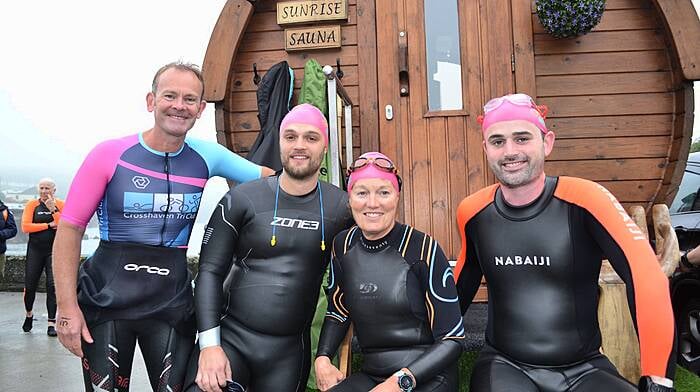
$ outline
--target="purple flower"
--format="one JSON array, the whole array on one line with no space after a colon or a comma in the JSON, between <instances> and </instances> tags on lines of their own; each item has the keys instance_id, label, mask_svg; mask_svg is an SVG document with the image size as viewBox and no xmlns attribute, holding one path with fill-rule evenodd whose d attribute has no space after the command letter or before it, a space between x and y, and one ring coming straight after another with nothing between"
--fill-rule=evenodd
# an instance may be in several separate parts
<instances>
[{"instance_id":1,"label":"purple flower","mask_svg":"<svg viewBox=\"0 0 700 392\"><path fill-rule=\"evenodd\" d=\"M605 8L605 0L536 0L536 10L541 23L547 32L557 38L562 38L575 36L587 33L599 23Z\"/></svg>"}]
</instances>

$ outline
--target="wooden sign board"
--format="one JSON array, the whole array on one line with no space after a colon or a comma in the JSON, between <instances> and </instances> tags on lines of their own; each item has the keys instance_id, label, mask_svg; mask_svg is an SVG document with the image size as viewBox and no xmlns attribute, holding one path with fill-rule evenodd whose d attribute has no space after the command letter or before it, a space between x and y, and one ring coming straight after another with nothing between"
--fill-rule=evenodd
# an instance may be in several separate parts
<instances>
[{"instance_id":1,"label":"wooden sign board","mask_svg":"<svg viewBox=\"0 0 700 392\"><path fill-rule=\"evenodd\" d=\"M289 1L277 3L277 21L278 25L338 20L348 20L348 11L347 0L302 0L300 1Z\"/></svg>"},{"instance_id":2,"label":"wooden sign board","mask_svg":"<svg viewBox=\"0 0 700 392\"><path fill-rule=\"evenodd\" d=\"M314 49L337 48L341 48L341 30L340 25L331 25L329 26L313 26L301 28L285 29L285 50L289 51Z\"/></svg>"}]
</instances>

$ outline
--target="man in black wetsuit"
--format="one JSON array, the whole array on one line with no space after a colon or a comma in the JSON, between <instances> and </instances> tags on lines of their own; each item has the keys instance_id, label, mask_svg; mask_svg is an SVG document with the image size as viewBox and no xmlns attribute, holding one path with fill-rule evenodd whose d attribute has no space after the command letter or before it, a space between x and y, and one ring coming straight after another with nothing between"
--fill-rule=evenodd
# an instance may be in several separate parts
<instances>
[{"instance_id":1,"label":"man in black wetsuit","mask_svg":"<svg viewBox=\"0 0 700 392\"><path fill-rule=\"evenodd\" d=\"M486 343L474 367L470 391L636 391L635 387L622 378L607 358L600 353L601 336L597 320L598 278L602 259L607 258L626 284L630 311L639 336L642 374L638 391L672 391L675 366L673 317L667 281L647 240L612 194L600 185L583 179L568 177L545 177L543 160L552 150L555 137L545 124L546 107L537 106L526 94L514 94L490 100L484 108L485 114L481 119L486 155L491 169L499 182L468 197L459 205L457 220L463 243L455 272L462 310L465 313L485 275L489 289L489 318L486 334Z\"/></svg>"},{"instance_id":2,"label":"man in black wetsuit","mask_svg":"<svg viewBox=\"0 0 700 392\"><path fill-rule=\"evenodd\" d=\"M217 391L228 383L252 391L304 391L310 367L309 327L314 313L322 278L330 259L330 243L335 235L352 224L346 193L338 188L318 180L319 170L327 144L327 123L322 113L312 105L302 104L291 110L283 120L280 129L280 147L283 169L281 175L237 186L222 198L205 230L195 288L195 302L200 348L193 353L187 378L190 391L197 390L194 382L205 391ZM222 285L230 269L233 277L227 294L222 293Z\"/></svg>"}]
</instances>

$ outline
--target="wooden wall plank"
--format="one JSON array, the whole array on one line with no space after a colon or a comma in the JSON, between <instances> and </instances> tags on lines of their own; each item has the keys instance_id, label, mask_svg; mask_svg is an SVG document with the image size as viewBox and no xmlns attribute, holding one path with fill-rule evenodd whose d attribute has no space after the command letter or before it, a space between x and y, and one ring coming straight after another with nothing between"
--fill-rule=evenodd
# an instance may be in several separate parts
<instances>
[{"instance_id":1,"label":"wooden wall plank","mask_svg":"<svg viewBox=\"0 0 700 392\"><path fill-rule=\"evenodd\" d=\"M230 122L231 130L235 130L243 132L256 132L260 130L260 124L257 116L258 114L257 109L256 111L240 112L236 112L226 111L226 113L230 118ZM359 116L359 108L354 105L352 113L352 123L354 128L359 128L361 123Z\"/></svg>"},{"instance_id":2,"label":"wooden wall plank","mask_svg":"<svg viewBox=\"0 0 700 392\"><path fill-rule=\"evenodd\" d=\"M605 6L606 11L614 10L627 9L638 9L651 8L652 6L649 0L607 0ZM532 9L533 14L536 12L535 1L533 0L531 1Z\"/></svg>"},{"instance_id":3,"label":"wooden wall plank","mask_svg":"<svg viewBox=\"0 0 700 392\"><path fill-rule=\"evenodd\" d=\"M647 159L623 159L601 160L561 161L547 161L545 164L545 172L549 175L562 175L580 177L595 181L610 180L657 180L661 179L665 170L666 162L666 158L649 158Z\"/></svg>"},{"instance_id":4,"label":"wooden wall plank","mask_svg":"<svg viewBox=\"0 0 700 392\"><path fill-rule=\"evenodd\" d=\"M481 30L482 20L480 14L480 3L475 1L467 1L466 6L461 9L464 10L462 20L464 26L474 26L466 32L467 41L466 56L466 66L468 70L467 79L467 91L468 99L465 105L469 113L481 113L483 105L488 98L484 97L483 85L484 69L481 59ZM482 147L482 139L480 127L476 120L477 115L470 115L465 118L466 130L465 129L466 147L467 173L466 179L467 185L467 195L474 193L488 184L493 182L493 176L487 168Z\"/></svg>"},{"instance_id":5,"label":"wooden wall plank","mask_svg":"<svg viewBox=\"0 0 700 392\"><path fill-rule=\"evenodd\" d=\"M594 138L615 136L622 137L654 136L671 135L672 114L662 114L660 115L608 116L584 117L547 118L547 124L548 128L555 132L557 140L572 138Z\"/></svg>"},{"instance_id":6,"label":"wooden wall plank","mask_svg":"<svg viewBox=\"0 0 700 392\"><path fill-rule=\"evenodd\" d=\"M538 77L536 83L538 96L557 96L580 95L609 94L638 93L663 92L669 91L673 88L670 72L638 72L634 73L627 72L621 73L578 75L544 76Z\"/></svg>"},{"instance_id":7,"label":"wooden wall plank","mask_svg":"<svg viewBox=\"0 0 700 392\"><path fill-rule=\"evenodd\" d=\"M247 32L245 40L240 44L239 53L277 50L285 50L285 32L281 30L279 31L255 32ZM341 46L348 46L357 45L357 30L356 26L349 26L341 25ZM308 51L309 54L315 51Z\"/></svg>"},{"instance_id":8,"label":"wooden wall plank","mask_svg":"<svg viewBox=\"0 0 700 392\"><path fill-rule=\"evenodd\" d=\"M628 30L653 29L658 27L656 22L650 9L624 9L622 10L609 10L605 11L600 22L592 31L611 31ZM534 33L539 34L546 33L536 14L532 14L531 19Z\"/></svg>"},{"instance_id":9,"label":"wooden wall plank","mask_svg":"<svg viewBox=\"0 0 700 392\"><path fill-rule=\"evenodd\" d=\"M547 105L549 109L548 117L563 117L572 116L576 117L589 116L620 115L657 114L664 114L673 112L674 97L672 93L649 93L643 94L600 95L547 98L539 98L538 103Z\"/></svg>"},{"instance_id":10,"label":"wooden wall plank","mask_svg":"<svg viewBox=\"0 0 700 392\"><path fill-rule=\"evenodd\" d=\"M634 201L648 201L653 199L656 193L658 186L658 180L641 180L639 181L634 180L630 181L600 181L598 182L619 199L621 198L625 200Z\"/></svg>"},{"instance_id":11,"label":"wooden wall plank","mask_svg":"<svg viewBox=\"0 0 700 392\"><path fill-rule=\"evenodd\" d=\"M456 211L450 211L450 195L449 182L455 180L444 174L449 173L449 161L447 136L448 118L442 117L433 117L426 121L428 141L428 150L430 165L430 176L429 183L416 183L414 189L417 193L428 184L430 187L431 201L429 205L431 221L431 229L430 233L442 246L444 251L451 255L451 227L449 223L456 215Z\"/></svg>"},{"instance_id":12,"label":"wooden wall plank","mask_svg":"<svg viewBox=\"0 0 700 392\"><path fill-rule=\"evenodd\" d=\"M230 95L230 99L225 100L225 109L232 112L243 112L258 111L256 92L235 92ZM358 86L348 86L346 90L353 102L359 102ZM295 88L292 103L295 104L300 91Z\"/></svg>"},{"instance_id":13,"label":"wooden wall plank","mask_svg":"<svg viewBox=\"0 0 700 392\"><path fill-rule=\"evenodd\" d=\"M362 26L357 33L358 40L361 44L358 48L358 70L355 76L362 75L362 83L359 87L359 108L361 123L361 138L364 151L379 151L379 115L384 112L379 108L378 93L377 33L376 28L375 0L357 0L356 12L358 24ZM352 86L353 79L347 74L347 83L344 77L343 82L345 86Z\"/></svg>"},{"instance_id":14,"label":"wooden wall plank","mask_svg":"<svg viewBox=\"0 0 700 392\"><path fill-rule=\"evenodd\" d=\"M230 85L230 92L257 91L258 86L253 83L254 72L237 72L232 78ZM345 73L343 78L341 80L344 86L359 86L359 66L344 66L341 64L342 69ZM294 82L294 88L301 88L304 68L299 68L297 69L293 69L295 75ZM262 78L267 70L262 70L258 67L258 73Z\"/></svg>"},{"instance_id":15,"label":"wooden wall plank","mask_svg":"<svg viewBox=\"0 0 700 392\"><path fill-rule=\"evenodd\" d=\"M233 151L238 152L246 152L250 151L250 148L256 139L260 131L236 131L235 133L227 132L221 137L226 137L235 136L235 140L230 141L233 147ZM360 138L360 127L353 127L353 148L361 149ZM228 118L232 118L236 116L231 116ZM343 157L343 163L344 161L344 155Z\"/></svg>"},{"instance_id":16,"label":"wooden wall plank","mask_svg":"<svg viewBox=\"0 0 700 392\"><path fill-rule=\"evenodd\" d=\"M537 89L535 78L535 68L533 30L533 21L529 9L529 4L522 0L513 0L511 3L512 7L513 21L513 49L515 64L515 90L521 93L525 93L533 97L540 95Z\"/></svg>"},{"instance_id":17,"label":"wooden wall plank","mask_svg":"<svg viewBox=\"0 0 700 392\"><path fill-rule=\"evenodd\" d=\"M537 76L552 75L585 74L597 74L621 72L667 71L671 69L665 50L653 50L651 51L641 51L577 54L573 53L546 55L540 55L535 57L535 67Z\"/></svg>"},{"instance_id":18,"label":"wooden wall plank","mask_svg":"<svg viewBox=\"0 0 700 392\"><path fill-rule=\"evenodd\" d=\"M636 51L645 50L666 49L662 34L658 31L654 30L635 30L633 31L592 32L586 35L567 39L557 39L547 34L536 34L534 41L536 54L548 54L602 52Z\"/></svg>"},{"instance_id":19,"label":"wooden wall plank","mask_svg":"<svg viewBox=\"0 0 700 392\"><path fill-rule=\"evenodd\" d=\"M630 137L608 138L584 139L572 139L556 140L554 148L548 159L555 160L609 159L628 158L664 158L668 155L669 138L666 136L652 136L648 137Z\"/></svg>"},{"instance_id":20,"label":"wooden wall plank","mask_svg":"<svg viewBox=\"0 0 700 392\"><path fill-rule=\"evenodd\" d=\"M623 9L630 9L651 8L651 4L649 0L606 0L606 11L610 10Z\"/></svg>"},{"instance_id":21,"label":"wooden wall plank","mask_svg":"<svg viewBox=\"0 0 700 392\"><path fill-rule=\"evenodd\" d=\"M341 57L341 65L358 65L357 50L357 46L346 46L340 51L331 49L298 52L288 53L283 50L239 53L233 66L233 70L237 72L252 72L252 64L256 63L259 69L268 69L279 62L286 60L293 69L303 68L306 62L311 58L315 59L321 64L328 64L335 65L337 58Z\"/></svg>"},{"instance_id":22,"label":"wooden wall plank","mask_svg":"<svg viewBox=\"0 0 700 392\"><path fill-rule=\"evenodd\" d=\"M411 211L406 211L407 217L411 217L412 224L418 229L427 233L432 233L434 229L433 225L432 212L433 191L440 192L432 187L432 172L431 168L433 164L430 147L432 132L444 132L444 125L439 129L434 130L430 128L431 120L423 117L427 107L424 101L427 94L425 82L419 64L424 64L424 41L423 22L424 18L422 6L416 2L404 1L403 17L399 17L400 24L406 33L406 39L408 46L408 54L407 63L410 81L410 96L400 97L402 122L400 142L408 150L408 154L404 153L404 159L408 158L410 167L408 183L411 190L412 200ZM435 120L432 124L438 124Z\"/></svg>"},{"instance_id":23,"label":"wooden wall plank","mask_svg":"<svg viewBox=\"0 0 700 392\"><path fill-rule=\"evenodd\" d=\"M458 204L468 195L468 181L466 149L467 117L446 117L447 125L447 139L446 154L449 159L448 171L443 175L450 180L447 185L449 189L449 212L448 217L444 224L449 229L450 237L450 244L442 244L444 250L450 259L456 259L459 251L461 239L456 223L456 215Z\"/></svg>"}]
</instances>

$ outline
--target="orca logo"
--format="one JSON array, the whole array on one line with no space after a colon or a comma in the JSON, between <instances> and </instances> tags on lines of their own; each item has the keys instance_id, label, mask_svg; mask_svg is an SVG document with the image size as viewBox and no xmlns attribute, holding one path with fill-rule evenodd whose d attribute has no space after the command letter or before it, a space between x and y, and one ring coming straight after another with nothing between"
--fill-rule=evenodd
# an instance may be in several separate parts
<instances>
[{"instance_id":1,"label":"orca logo","mask_svg":"<svg viewBox=\"0 0 700 392\"><path fill-rule=\"evenodd\" d=\"M139 189L144 189L150 184L150 180L146 177L140 176L134 176L132 179L132 183Z\"/></svg>"},{"instance_id":2,"label":"orca logo","mask_svg":"<svg viewBox=\"0 0 700 392\"><path fill-rule=\"evenodd\" d=\"M151 274L156 274L160 275L165 276L169 275L170 271L169 269L145 265L129 264L124 265L124 270L129 271L136 271L145 270L146 273Z\"/></svg>"},{"instance_id":3,"label":"orca logo","mask_svg":"<svg viewBox=\"0 0 700 392\"><path fill-rule=\"evenodd\" d=\"M377 292L378 288L377 284L371 283L361 283L359 287L359 290L360 294L371 294Z\"/></svg>"}]
</instances>

